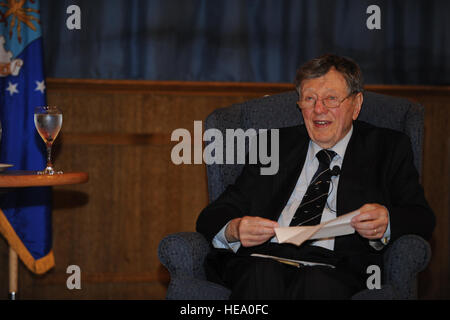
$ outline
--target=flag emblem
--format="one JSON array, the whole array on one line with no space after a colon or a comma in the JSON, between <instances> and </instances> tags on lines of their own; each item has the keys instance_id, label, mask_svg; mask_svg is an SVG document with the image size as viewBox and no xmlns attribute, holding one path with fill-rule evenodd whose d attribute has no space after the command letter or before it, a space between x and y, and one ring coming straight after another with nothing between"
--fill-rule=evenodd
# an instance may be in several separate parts
<instances>
[{"instance_id":1,"label":"flag emblem","mask_svg":"<svg viewBox=\"0 0 450 320\"><path fill-rule=\"evenodd\" d=\"M36 21L39 25L40 23L38 18L28 13L34 13L39 14L39 10L32 8L24 8L25 0L8 0L6 3L2 2L0 3L0 7L6 8L6 11L0 10L0 23L3 22L6 26L7 22L7 18L11 17L10 21L9 30L9 37L12 38L14 31L14 26L16 29L16 33L18 42L21 43L22 42L21 31L21 22L34 31L36 31L36 27L34 25L32 21ZM30 0L31 4L36 2L34 0Z\"/></svg>"},{"instance_id":2,"label":"flag emblem","mask_svg":"<svg viewBox=\"0 0 450 320\"><path fill-rule=\"evenodd\" d=\"M13 55L11 51L6 51L5 46L4 48L5 43L5 39L1 34L0 36L0 77L5 77L10 75L17 76L23 64L23 60L19 59L13 59L12 56Z\"/></svg>"}]
</instances>

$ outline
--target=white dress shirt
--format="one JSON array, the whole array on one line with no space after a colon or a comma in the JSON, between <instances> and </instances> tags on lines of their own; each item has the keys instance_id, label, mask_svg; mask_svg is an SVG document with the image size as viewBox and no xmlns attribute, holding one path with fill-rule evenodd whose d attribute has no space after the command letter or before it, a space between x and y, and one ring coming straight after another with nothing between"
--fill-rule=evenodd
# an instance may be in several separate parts
<instances>
[{"instance_id":1,"label":"white dress shirt","mask_svg":"<svg viewBox=\"0 0 450 320\"><path fill-rule=\"evenodd\" d=\"M304 196L311 180L320 165L316 155L322 148L311 140L308 149L304 165L299 178L293 191L289 199L278 220L280 227L288 227ZM321 219L321 223L331 220L336 218L336 203L337 191L339 180L339 176L332 176L330 186L329 194L327 200ZM343 139L330 149L337 153L330 163L330 169L335 166L342 167L344 157L347 146L353 132L353 126ZM215 248L223 248L230 249L236 252L239 248L241 244L239 241L235 242L228 242L225 237L225 230L228 225L227 223L213 239L212 243ZM316 240L310 244L320 246L330 250L334 250L334 246L335 238L331 238ZM380 250L384 245L379 241L370 241L370 243L375 249ZM383 238L389 239L390 233L390 222ZM277 238L273 237L270 241L277 242ZM385 244L388 241L384 240Z\"/></svg>"}]
</instances>

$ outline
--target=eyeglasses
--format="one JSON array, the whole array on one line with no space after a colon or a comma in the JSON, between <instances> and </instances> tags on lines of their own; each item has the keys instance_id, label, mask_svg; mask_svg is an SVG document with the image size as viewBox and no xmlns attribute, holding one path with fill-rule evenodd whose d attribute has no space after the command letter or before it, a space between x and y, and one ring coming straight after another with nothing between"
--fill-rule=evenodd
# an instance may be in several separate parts
<instances>
[{"instance_id":1,"label":"eyeglasses","mask_svg":"<svg viewBox=\"0 0 450 320\"><path fill-rule=\"evenodd\" d=\"M339 98L335 96L328 96L322 99L317 99L316 97L309 95L304 96L301 100L297 103L301 109L308 109L313 108L316 104L317 100L320 100L324 106L330 109L338 108L342 103L344 101L352 95L355 93L351 93L341 100L339 100Z\"/></svg>"}]
</instances>

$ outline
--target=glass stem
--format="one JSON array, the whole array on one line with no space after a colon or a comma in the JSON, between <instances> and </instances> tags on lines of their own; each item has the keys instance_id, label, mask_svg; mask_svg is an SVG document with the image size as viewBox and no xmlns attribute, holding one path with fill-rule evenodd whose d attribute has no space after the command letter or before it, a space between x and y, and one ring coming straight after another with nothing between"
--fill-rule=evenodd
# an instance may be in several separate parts
<instances>
[{"instance_id":1,"label":"glass stem","mask_svg":"<svg viewBox=\"0 0 450 320\"><path fill-rule=\"evenodd\" d=\"M51 143L47 143L46 145L47 153L47 167L52 167L51 158L51 153L52 145Z\"/></svg>"}]
</instances>

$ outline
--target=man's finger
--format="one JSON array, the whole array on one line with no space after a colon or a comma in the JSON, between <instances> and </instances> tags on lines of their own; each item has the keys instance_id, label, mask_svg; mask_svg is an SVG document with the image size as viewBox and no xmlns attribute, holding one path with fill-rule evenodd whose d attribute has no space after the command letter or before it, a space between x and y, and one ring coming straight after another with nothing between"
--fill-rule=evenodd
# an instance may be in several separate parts
<instances>
[{"instance_id":1,"label":"man's finger","mask_svg":"<svg viewBox=\"0 0 450 320\"><path fill-rule=\"evenodd\" d=\"M358 223L354 225L354 228L358 230L373 230L382 228L383 224L374 222L364 222L362 223Z\"/></svg>"},{"instance_id":2,"label":"man's finger","mask_svg":"<svg viewBox=\"0 0 450 320\"><path fill-rule=\"evenodd\" d=\"M361 213L358 215L352 218L351 222L354 223L370 220L371 220L375 219L374 214L371 212L364 212L366 213Z\"/></svg>"},{"instance_id":3,"label":"man's finger","mask_svg":"<svg viewBox=\"0 0 450 320\"><path fill-rule=\"evenodd\" d=\"M241 239L241 243L245 246L252 246L259 245L265 242L270 239L273 235L271 234L253 234L249 233L249 234L242 235Z\"/></svg>"},{"instance_id":4,"label":"man's finger","mask_svg":"<svg viewBox=\"0 0 450 320\"><path fill-rule=\"evenodd\" d=\"M380 235L385 233L387 227L386 224L380 223L364 223L354 226L354 227L357 232L364 237L368 237L367 236L379 238Z\"/></svg>"},{"instance_id":5,"label":"man's finger","mask_svg":"<svg viewBox=\"0 0 450 320\"><path fill-rule=\"evenodd\" d=\"M376 220L383 217L382 213L384 212L382 211L381 211L377 208L375 209L361 213L358 215L352 218L351 223L355 223L359 222Z\"/></svg>"},{"instance_id":6,"label":"man's finger","mask_svg":"<svg viewBox=\"0 0 450 320\"><path fill-rule=\"evenodd\" d=\"M273 228L261 227L255 227L251 229L250 233L254 235L259 235L263 236L270 235L275 235L274 229Z\"/></svg>"},{"instance_id":7,"label":"man's finger","mask_svg":"<svg viewBox=\"0 0 450 320\"><path fill-rule=\"evenodd\" d=\"M272 228L279 227L279 224L276 222L268 219L260 218L259 217L258 221L257 221L260 226L265 227Z\"/></svg>"},{"instance_id":8,"label":"man's finger","mask_svg":"<svg viewBox=\"0 0 450 320\"><path fill-rule=\"evenodd\" d=\"M265 241L271 238L273 236L270 234L247 234L245 237L245 239L249 240L260 241Z\"/></svg>"},{"instance_id":9,"label":"man's finger","mask_svg":"<svg viewBox=\"0 0 450 320\"><path fill-rule=\"evenodd\" d=\"M265 223L261 224L257 222L253 221L254 222L245 222L241 224L239 230L241 235L249 234L256 235L265 235L263 236L269 235L273 235L275 234L274 229L272 226L274 224L269 224L269 226L264 226L268 224Z\"/></svg>"},{"instance_id":10,"label":"man's finger","mask_svg":"<svg viewBox=\"0 0 450 320\"><path fill-rule=\"evenodd\" d=\"M278 223L274 221L265 218L257 217L253 217L247 216L242 219L242 220L244 224L253 225L258 225L264 227L270 227L275 228L273 227L278 227Z\"/></svg>"}]
</instances>

